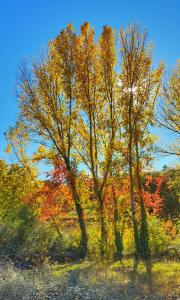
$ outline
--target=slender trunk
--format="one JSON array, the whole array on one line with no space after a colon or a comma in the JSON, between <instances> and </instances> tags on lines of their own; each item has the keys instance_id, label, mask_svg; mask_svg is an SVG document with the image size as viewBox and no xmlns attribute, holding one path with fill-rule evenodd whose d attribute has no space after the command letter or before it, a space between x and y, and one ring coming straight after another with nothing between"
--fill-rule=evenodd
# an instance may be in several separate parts
<instances>
[{"instance_id":1,"label":"slender trunk","mask_svg":"<svg viewBox=\"0 0 180 300\"><path fill-rule=\"evenodd\" d=\"M59 237L61 239L62 236L58 226L56 223L56 222L53 216L51 216L53 227L54 225L55 230L56 230Z\"/></svg>"},{"instance_id":2,"label":"slender trunk","mask_svg":"<svg viewBox=\"0 0 180 300\"><path fill-rule=\"evenodd\" d=\"M106 252L107 244L107 231L105 217L104 206L104 202L102 196L102 195L99 191L97 186L95 186L95 193L98 200L100 213L100 220L101 236L100 253L103 258Z\"/></svg>"},{"instance_id":3,"label":"slender trunk","mask_svg":"<svg viewBox=\"0 0 180 300\"><path fill-rule=\"evenodd\" d=\"M131 214L133 225L134 233L134 237L136 249L136 257L137 259L140 253L140 250L139 235L137 222L135 214L135 206L134 195L133 180L132 167L131 160L129 164L130 187L130 193L131 209Z\"/></svg>"},{"instance_id":4,"label":"slender trunk","mask_svg":"<svg viewBox=\"0 0 180 300\"><path fill-rule=\"evenodd\" d=\"M97 176L97 169L94 162L94 153L96 157L96 139L95 141L94 150L93 147L93 116L91 104L89 102L89 113L90 129L89 136L90 148L90 152L91 166L94 184L94 191L96 196L98 200L100 213L100 217L101 237L101 243L100 250L102 258L105 255L107 242L107 235L105 218L104 209L104 203L101 191L99 190L99 186Z\"/></svg>"},{"instance_id":5,"label":"slender trunk","mask_svg":"<svg viewBox=\"0 0 180 300\"><path fill-rule=\"evenodd\" d=\"M143 199L142 192L142 186L140 172L139 154L138 143L137 138L136 141L136 172L137 180L138 192L140 201L141 219L140 238L140 245L141 257L145 259L148 259L150 255L149 245L148 226L147 219L146 210Z\"/></svg>"},{"instance_id":6,"label":"slender trunk","mask_svg":"<svg viewBox=\"0 0 180 300\"><path fill-rule=\"evenodd\" d=\"M112 194L114 205L114 215L113 213L114 221L114 229L115 243L116 249L115 258L119 260L122 260L122 256L123 246L122 237L119 226L119 217L117 199L115 193L114 187L112 185ZM110 110L111 128L111 141L112 143L115 137L114 118L114 113L113 109L114 107L114 103L112 95L112 90L110 93ZM112 169L111 171L111 178L112 176ZM113 152L113 149L112 150Z\"/></svg>"},{"instance_id":7,"label":"slender trunk","mask_svg":"<svg viewBox=\"0 0 180 300\"><path fill-rule=\"evenodd\" d=\"M141 216L141 222L140 235L140 239L141 257L144 259L149 259L150 256L149 241L148 227L146 211L144 203L142 199L140 200Z\"/></svg>"},{"instance_id":8,"label":"slender trunk","mask_svg":"<svg viewBox=\"0 0 180 300\"><path fill-rule=\"evenodd\" d=\"M87 253L87 244L88 240L87 236L85 223L84 218L82 206L81 206L79 197L77 193L75 193L74 196L76 209L78 217L79 224L81 232L81 249L80 253L81 257L85 257Z\"/></svg>"},{"instance_id":9,"label":"slender trunk","mask_svg":"<svg viewBox=\"0 0 180 300\"><path fill-rule=\"evenodd\" d=\"M104 204L102 198L100 197L101 198L100 201L100 214L101 230L101 255L103 258L106 252L107 244L107 232L105 219L104 208Z\"/></svg>"},{"instance_id":10,"label":"slender trunk","mask_svg":"<svg viewBox=\"0 0 180 300\"><path fill-rule=\"evenodd\" d=\"M113 187L112 192L114 204L114 229L115 239L116 251L115 258L119 260L123 259L122 258L123 245L122 241L122 237L119 226L119 216L118 209L117 200Z\"/></svg>"},{"instance_id":11,"label":"slender trunk","mask_svg":"<svg viewBox=\"0 0 180 300\"><path fill-rule=\"evenodd\" d=\"M130 97L129 114L129 143L128 147L129 151L129 170L130 188L130 194L131 210L131 214L133 225L134 233L134 237L136 249L136 258L138 258L140 251L139 234L138 230L138 226L135 213L135 208L134 189L133 171L133 167L132 153L133 137L132 118L132 108L133 96L131 93Z\"/></svg>"},{"instance_id":12,"label":"slender trunk","mask_svg":"<svg viewBox=\"0 0 180 300\"><path fill-rule=\"evenodd\" d=\"M69 173L69 179L68 179L71 189L76 209L77 217L78 215L78 220L80 228L81 234L81 242L80 253L81 257L85 257L87 253L88 247L87 248L88 240L85 222L84 218L83 209L80 202L80 198L77 191L76 186L75 178L74 173L72 170L69 162L66 162L67 169Z\"/></svg>"},{"instance_id":13,"label":"slender trunk","mask_svg":"<svg viewBox=\"0 0 180 300\"><path fill-rule=\"evenodd\" d=\"M70 93L69 108L69 117L68 132L68 159L70 159L71 143L71 131L72 115L72 100L71 91Z\"/></svg>"}]
</instances>

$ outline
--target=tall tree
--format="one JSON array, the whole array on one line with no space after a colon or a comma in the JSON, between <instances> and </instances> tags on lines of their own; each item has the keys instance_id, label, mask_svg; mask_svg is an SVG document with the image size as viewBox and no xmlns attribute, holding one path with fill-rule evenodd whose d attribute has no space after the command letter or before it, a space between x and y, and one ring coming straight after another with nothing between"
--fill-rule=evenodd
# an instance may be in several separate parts
<instances>
[{"instance_id":1,"label":"tall tree","mask_svg":"<svg viewBox=\"0 0 180 300\"><path fill-rule=\"evenodd\" d=\"M103 31L99 40L100 48L100 62L101 64L102 88L104 96L104 102L107 103L107 113L109 124L108 123L109 141L109 154L107 158L107 166L110 171L110 175L112 178L114 172L112 162L113 162L114 146L116 139L118 120L118 113L117 98L118 100L116 89L116 78L115 67L117 62L115 44L115 39L113 29L109 26L104 26ZM119 226L119 216L117 199L113 184L112 184L112 194L114 205L114 230L116 250L116 255L115 255L118 259L122 259L122 239Z\"/></svg>"},{"instance_id":2,"label":"tall tree","mask_svg":"<svg viewBox=\"0 0 180 300\"><path fill-rule=\"evenodd\" d=\"M44 141L50 142L60 159L63 159L68 172L68 177L67 179L71 188L81 231L81 240L82 256L86 255L87 251L87 235L83 212L76 186L76 169L71 150L73 145L73 125L76 114L74 106L73 89L74 78L73 59L75 35L72 26L68 25L66 29L60 32L59 36L54 41L50 43L48 56L39 63L35 63L31 68L25 67L21 68L19 84L20 89L19 93L21 113L23 119L28 125L33 133L37 135Z\"/></svg>"},{"instance_id":3,"label":"tall tree","mask_svg":"<svg viewBox=\"0 0 180 300\"><path fill-rule=\"evenodd\" d=\"M146 44L146 33L141 31L137 25L131 25L126 31L120 30L121 53L122 71L120 76L121 92L122 118L124 131L128 145L128 161L129 169L130 191L131 212L134 231L134 236L137 256L141 253L146 256L148 255L148 233L145 208L142 196L141 171L143 166L140 152L143 148L143 144L147 146L144 142L146 138L146 142L147 144L148 125L152 124L153 118L153 112L154 102L158 94L161 82L161 78L163 69L163 65L160 65L155 71L151 71L152 59L151 53ZM135 188L137 187L141 210L141 224L140 237L138 230L138 224L136 216L136 210L137 202L135 198ZM137 180L135 182L135 175Z\"/></svg>"},{"instance_id":4,"label":"tall tree","mask_svg":"<svg viewBox=\"0 0 180 300\"><path fill-rule=\"evenodd\" d=\"M180 76L180 59L179 61L178 59L176 68L172 71L172 73L169 78L168 82L165 85L163 91L163 98L161 104L159 105L158 110L157 120L160 125L168 130L175 136L179 139L180 129ZM166 154L174 154L179 156L180 154L180 150L178 144L178 140L176 144L169 146L169 148L161 149L160 150Z\"/></svg>"},{"instance_id":5,"label":"tall tree","mask_svg":"<svg viewBox=\"0 0 180 300\"><path fill-rule=\"evenodd\" d=\"M116 61L114 45L114 35L112 30L109 26L105 26L99 42L95 43L94 36L94 30L90 27L89 23L84 23L81 27L81 32L77 39L76 46L76 85L75 94L79 104L79 110L77 132L78 132L76 149L81 160L90 170L93 182L94 191L99 204L101 232L101 254L104 255L105 253L107 238L107 233L104 209L104 193L106 184L110 176L115 136L115 132L117 128L116 120L114 86L115 78L114 68Z\"/></svg>"}]
</instances>

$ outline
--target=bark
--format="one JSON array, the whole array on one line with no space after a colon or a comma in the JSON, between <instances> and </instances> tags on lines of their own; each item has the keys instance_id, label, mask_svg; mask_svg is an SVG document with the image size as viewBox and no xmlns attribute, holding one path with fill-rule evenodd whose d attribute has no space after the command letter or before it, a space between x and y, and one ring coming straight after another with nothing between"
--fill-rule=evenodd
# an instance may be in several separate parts
<instances>
[{"instance_id":1,"label":"bark","mask_svg":"<svg viewBox=\"0 0 180 300\"><path fill-rule=\"evenodd\" d=\"M80 202L80 198L77 191L76 187L75 176L73 171L72 170L69 162L66 163L66 164L68 172L69 172L69 182L71 189L73 197L74 203L75 203L76 211L78 218L79 225L81 233L81 242L80 253L81 257L85 257L87 253L88 247L88 239L87 235L85 222L84 217L83 209Z\"/></svg>"},{"instance_id":2,"label":"bark","mask_svg":"<svg viewBox=\"0 0 180 300\"><path fill-rule=\"evenodd\" d=\"M133 225L134 233L134 237L136 249L136 257L137 259L140 253L140 248L139 237L138 226L136 217L135 212L135 208L134 189L133 168L132 152L133 140L133 135L132 116L132 109L133 97L132 92L130 96L129 113L129 121L128 119L129 125L129 143L128 147L129 153L129 170L130 188L130 194L131 210L131 214Z\"/></svg>"},{"instance_id":3,"label":"bark","mask_svg":"<svg viewBox=\"0 0 180 300\"><path fill-rule=\"evenodd\" d=\"M102 257L104 257L106 251L107 245L107 233L105 217L104 206L104 202L102 196L102 195L99 191L96 185L95 189L95 193L98 200L100 213L100 223L101 233L101 237L100 252Z\"/></svg>"},{"instance_id":4,"label":"bark","mask_svg":"<svg viewBox=\"0 0 180 300\"><path fill-rule=\"evenodd\" d=\"M130 182L130 193L131 209L131 214L133 225L134 233L134 237L136 249L136 255L137 259L140 253L140 248L139 237L138 226L135 213L135 206L134 195L134 191L133 184L134 186L133 179L132 168L132 164L131 159L129 164Z\"/></svg>"},{"instance_id":5,"label":"bark","mask_svg":"<svg viewBox=\"0 0 180 300\"><path fill-rule=\"evenodd\" d=\"M102 200L100 200L100 214L101 230L101 256L103 257L105 255L107 244L107 234L106 225L104 211L104 205Z\"/></svg>"},{"instance_id":6,"label":"bark","mask_svg":"<svg viewBox=\"0 0 180 300\"><path fill-rule=\"evenodd\" d=\"M83 210L79 200L79 195L78 197L77 192L74 196L76 209L78 217L79 224L81 233L81 253L80 253L82 257L85 257L87 253L87 244L88 240L87 235L85 223L84 219Z\"/></svg>"},{"instance_id":7,"label":"bark","mask_svg":"<svg viewBox=\"0 0 180 300\"><path fill-rule=\"evenodd\" d=\"M123 259L122 258L123 245L122 242L122 237L119 227L119 215L118 210L117 199L115 195L114 194L114 190L113 188L113 192L114 208L114 229L115 239L116 251L115 258L119 260Z\"/></svg>"},{"instance_id":8,"label":"bark","mask_svg":"<svg viewBox=\"0 0 180 300\"><path fill-rule=\"evenodd\" d=\"M146 210L143 199L142 192L142 185L140 173L139 151L138 146L138 142L136 137L136 173L137 179L138 193L140 201L141 219L140 238L140 253L142 258L144 259L148 259L150 255L149 244L148 227Z\"/></svg>"},{"instance_id":9,"label":"bark","mask_svg":"<svg viewBox=\"0 0 180 300\"><path fill-rule=\"evenodd\" d=\"M105 255L107 242L107 235L105 218L104 209L104 203L102 195L102 191L100 191L98 182L97 173L97 169L94 163L94 159L93 142L93 122L92 117L93 117L91 104L89 102L89 110L90 130L89 136L90 146L90 152L91 166L92 176L93 174L94 188L95 194L97 198L99 205L100 214L100 218L101 238L101 243L100 250L102 258ZM95 155L96 157L96 142L95 145Z\"/></svg>"}]
</instances>

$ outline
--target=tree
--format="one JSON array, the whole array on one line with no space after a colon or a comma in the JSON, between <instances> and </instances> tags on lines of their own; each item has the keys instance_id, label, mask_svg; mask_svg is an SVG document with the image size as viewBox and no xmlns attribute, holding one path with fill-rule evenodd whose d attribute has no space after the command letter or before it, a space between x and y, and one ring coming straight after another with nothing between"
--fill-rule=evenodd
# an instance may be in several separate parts
<instances>
[{"instance_id":1,"label":"tree","mask_svg":"<svg viewBox=\"0 0 180 300\"><path fill-rule=\"evenodd\" d=\"M128 145L128 158L130 187L130 196L132 220L134 229L134 236L137 256L141 253L144 257L148 257L148 234L146 216L142 193L141 172L143 165L142 156L140 159L140 148L142 152L143 146L147 146L148 125L153 124L153 112L154 102L158 94L162 76L163 66L161 65L154 71L151 70L152 60L152 56L146 44L146 33L141 31L139 27L135 25L131 25L126 31L120 30L121 55L122 71L120 75L121 95L122 118L125 140ZM140 237L138 231L138 223L136 217L135 185L137 187L141 210L142 225L141 223ZM135 182L135 177L136 175L137 182Z\"/></svg>"},{"instance_id":2,"label":"tree","mask_svg":"<svg viewBox=\"0 0 180 300\"><path fill-rule=\"evenodd\" d=\"M169 81L165 84L163 92L163 99L158 109L157 122L163 127L176 136L179 137L180 131L180 125L179 121L180 117L180 59L179 61L178 59L176 68L172 71L172 73L169 78ZM180 155L180 151L177 143L169 147L169 149L160 149L160 151L166 154L174 154L179 156Z\"/></svg>"},{"instance_id":3,"label":"tree","mask_svg":"<svg viewBox=\"0 0 180 300\"><path fill-rule=\"evenodd\" d=\"M81 245L83 256L87 253L87 237L84 210L91 200L98 206L98 214L101 236L100 240L101 254L105 255L108 240L109 220L113 225L114 238L116 247L116 257L122 259L122 234L119 224L124 222L123 209L121 211L117 187L122 178L126 178L130 196L131 218L133 226L136 249L136 255L145 258L149 257L147 217L142 178L145 169L151 159L151 153L153 142L149 127L154 124L154 103L159 94L163 69L163 64L159 65L156 69L152 70L152 54L146 40L146 33L141 31L140 27L133 25L126 30L120 30L120 50L121 66L117 65L117 57L115 45L115 36L113 30L110 26L104 26L101 34L96 41L94 30L86 21L81 27L79 34L75 33L70 23L54 40L50 41L47 53L40 61L21 67L19 85L19 103L21 111L21 120L33 139L37 137L42 146L50 147L50 152L39 149L34 159L49 157L60 167L55 169L61 177L60 169L63 168L66 181L65 185L71 192L81 231ZM45 218L52 216L57 218L56 212L61 214L60 207L64 200L57 196L61 191L62 185L56 178L56 185L46 184L45 189L41 191L42 201L42 207L46 209ZM111 218L107 213L108 202L112 210ZM58 199L62 200L61 204L56 203ZM137 218L139 211L141 218ZM82 176L84 170L86 176ZM107 190L111 197L107 196ZM110 201L106 201L109 197Z\"/></svg>"},{"instance_id":4,"label":"tree","mask_svg":"<svg viewBox=\"0 0 180 300\"><path fill-rule=\"evenodd\" d=\"M81 32L76 41L75 71L76 75L75 88L75 96L78 101L78 108L79 110L77 124L77 141L75 145L79 158L90 171L92 178L94 191L99 204L101 232L101 254L104 255L107 241L107 233L105 216L104 211L104 197L105 187L110 175L111 171L112 158L114 150L115 133L117 129L117 113L115 110L115 73L114 69L116 61L114 41L114 34L111 27L105 26L98 42L95 44L94 36L94 32L89 23L84 23L81 27Z\"/></svg>"},{"instance_id":5,"label":"tree","mask_svg":"<svg viewBox=\"0 0 180 300\"><path fill-rule=\"evenodd\" d=\"M0 159L0 220L2 228L1 233L1 247L5 246L7 254L12 256L17 249L22 246L22 243L26 238L30 230L31 226L35 222L37 212L31 209L30 205L24 203L24 199L27 193L35 191L37 187L36 184L38 180L36 176L32 177L32 173L28 172L26 167L18 164L8 164L4 161Z\"/></svg>"},{"instance_id":6,"label":"tree","mask_svg":"<svg viewBox=\"0 0 180 300\"><path fill-rule=\"evenodd\" d=\"M24 168L31 177L36 183L35 183L38 187L38 182L35 180L37 176L37 168L34 166L33 161L31 156L27 154L27 150L29 145L29 141L28 130L26 126L21 121L17 121L15 126L13 127L9 127L4 134L6 139L7 145L7 146L5 150L7 154L11 157L14 162L15 160L17 164Z\"/></svg>"},{"instance_id":7,"label":"tree","mask_svg":"<svg viewBox=\"0 0 180 300\"><path fill-rule=\"evenodd\" d=\"M25 202L31 204L31 206L38 210L38 216L41 222L49 221L57 232L59 237L61 238L61 233L59 227L61 224L61 228L65 226L67 220L70 221L67 217L68 212L74 210L74 204L70 187L68 183L67 177L67 172L66 165L62 162L64 161L54 160L54 170L47 173L48 180L44 180L44 182L38 188L34 193L32 192L28 194L25 199Z\"/></svg>"},{"instance_id":8,"label":"tree","mask_svg":"<svg viewBox=\"0 0 180 300\"><path fill-rule=\"evenodd\" d=\"M43 144L44 141L50 143L59 157L60 161L62 158L68 171L68 181L71 188L81 231L81 238L82 256L86 255L87 251L87 236L83 213L83 208L82 208L76 186L76 168L71 151L73 144L73 138L74 134L73 129L73 125L76 115L73 93L73 78L74 74L73 61L73 48L75 36L72 26L70 24L65 30L61 31L59 35L49 46L49 51L48 56L39 63L35 63L30 66L26 65L20 68L19 87L19 104L21 111L21 115L24 122L30 128L33 135L37 135L41 140Z\"/></svg>"},{"instance_id":9,"label":"tree","mask_svg":"<svg viewBox=\"0 0 180 300\"><path fill-rule=\"evenodd\" d=\"M115 41L114 32L110 26L104 26L102 34L99 41L100 45L100 54L102 81L102 85L104 96L106 102L109 107L109 122L108 126L109 136L109 154L107 158L107 173L109 170L111 179L112 179L114 171L112 162L113 163L114 145L116 142L117 131L118 125L118 109L117 102L118 100L116 88L116 77L115 68L117 57L116 59ZM122 242L122 237L120 232L119 223L119 216L117 198L115 191L115 188L112 184L111 188L114 205L113 204L114 214L114 227L115 243L117 252L115 256L119 259L123 258L122 257L122 249L123 251Z\"/></svg>"}]
</instances>

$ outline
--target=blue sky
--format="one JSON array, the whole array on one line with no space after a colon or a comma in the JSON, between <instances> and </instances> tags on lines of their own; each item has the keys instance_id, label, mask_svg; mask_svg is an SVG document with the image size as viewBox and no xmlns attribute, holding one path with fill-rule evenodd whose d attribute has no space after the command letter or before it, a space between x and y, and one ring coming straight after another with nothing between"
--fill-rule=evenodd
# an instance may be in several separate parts
<instances>
[{"instance_id":1,"label":"blue sky","mask_svg":"<svg viewBox=\"0 0 180 300\"><path fill-rule=\"evenodd\" d=\"M23 57L28 57L37 56L43 46L47 45L48 41L56 36L60 30L64 28L68 22L72 22L77 30L83 22L87 20L94 26L97 33L99 33L103 25L109 24L117 31L121 26L124 27L131 23L138 22L149 32L149 39L153 41L154 45L154 60L155 64L161 60L165 61L167 69L171 69L175 64L180 55L180 0L135 0L128 0L124 1L118 0L105 1L99 0L84 1L44 0L0 0L0 98L0 158L5 158L6 156L4 152L5 144L3 133L9 126L14 124L18 113L17 100L14 94L15 80L18 67ZM174 158L162 158L155 166L160 169L163 164L175 163ZM166 142L172 137L164 131L159 131Z\"/></svg>"}]
</instances>

